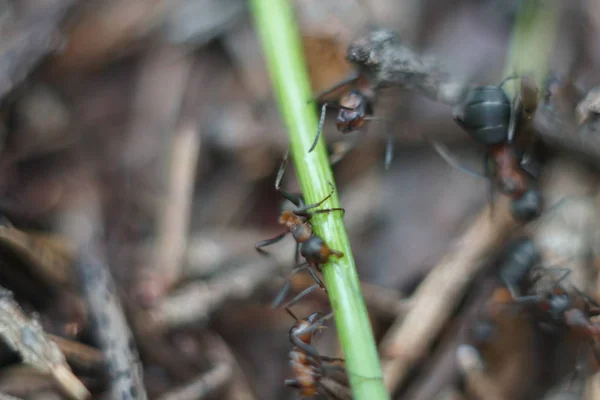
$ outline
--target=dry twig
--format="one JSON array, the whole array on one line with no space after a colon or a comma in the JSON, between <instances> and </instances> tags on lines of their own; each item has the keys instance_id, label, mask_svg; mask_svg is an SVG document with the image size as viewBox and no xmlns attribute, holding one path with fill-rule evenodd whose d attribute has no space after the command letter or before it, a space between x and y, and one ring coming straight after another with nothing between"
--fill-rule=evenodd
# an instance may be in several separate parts
<instances>
[{"instance_id":1,"label":"dry twig","mask_svg":"<svg viewBox=\"0 0 600 400\"><path fill-rule=\"evenodd\" d=\"M68 363L77 370L94 371L100 371L105 368L104 357L100 351L90 346L77 342L53 335L47 335L51 340L55 342L64 355Z\"/></svg>"},{"instance_id":2,"label":"dry twig","mask_svg":"<svg viewBox=\"0 0 600 400\"><path fill-rule=\"evenodd\" d=\"M383 372L387 387L391 392L404 380L410 370L427 352L429 347L441 331L448 318L461 298L470 281L481 267L485 258L514 224L508 210L506 199L502 199L494 208L493 218L490 218L490 208L486 207L453 246L447 254L420 285L414 295L414 305L403 319L392 326L382 341L381 350L383 356L389 359L383 361Z\"/></svg>"},{"instance_id":3,"label":"dry twig","mask_svg":"<svg viewBox=\"0 0 600 400\"><path fill-rule=\"evenodd\" d=\"M72 398L78 400L89 398L90 393L71 371L65 360L64 356L55 343L47 338L38 322L25 316L20 308L14 300L10 291L0 288L0 333L4 341L11 349L19 354L24 363L52 376L63 390Z\"/></svg>"},{"instance_id":4,"label":"dry twig","mask_svg":"<svg viewBox=\"0 0 600 400\"><path fill-rule=\"evenodd\" d=\"M61 228L74 242L78 250L74 265L80 281L82 292L88 303L90 316L94 324L94 334L101 350L104 355L111 380L110 391L112 398L146 400L146 394L143 382L143 372L137 349L122 308L110 270L104 258L103 250L99 243L102 237L101 213L97 195L93 190L88 190L76 198L79 202L66 213L62 215Z\"/></svg>"}]
</instances>

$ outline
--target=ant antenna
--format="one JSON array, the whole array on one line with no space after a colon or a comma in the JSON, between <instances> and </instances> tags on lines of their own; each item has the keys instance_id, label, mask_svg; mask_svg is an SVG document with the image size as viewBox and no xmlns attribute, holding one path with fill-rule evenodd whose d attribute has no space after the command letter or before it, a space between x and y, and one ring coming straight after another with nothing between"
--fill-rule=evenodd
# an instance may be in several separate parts
<instances>
[{"instance_id":1,"label":"ant antenna","mask_svg":"<svg viewBox=\"0 0 600 400\"><path fill-rule=\"evenodd\" d=\"M298 317L288 308L285 308L285 310L295 321L299 321Z\"/></svg>"}]
</instances>

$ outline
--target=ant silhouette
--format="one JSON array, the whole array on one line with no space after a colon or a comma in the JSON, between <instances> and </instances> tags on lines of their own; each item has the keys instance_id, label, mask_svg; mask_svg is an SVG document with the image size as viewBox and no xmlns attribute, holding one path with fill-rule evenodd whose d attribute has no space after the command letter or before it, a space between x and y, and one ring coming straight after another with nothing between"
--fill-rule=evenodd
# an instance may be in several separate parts
<instances>
[{"instance_id":1,"label":"ant silhouette","mask_svg":"<svg viewBox=\"0 0 600 400\"><path fill-rule=\"evenodd\" d=\"M327 196L317 203L306 205L302 196L289 193L281 188L281 181L288 164L289 149L285 154L279 169L275 183L275 189L286 199L294 204L295 209L283 211L280 216L279 223L285 227L285 231L275 237L258 242L255 247L258 252L265 255L270 254L262 248L278 242L290 233L296 242L295 261L295 266L291 274L273 303L273 307L277 308L281 303L289 290L293 277L298 273L307 269L316 283L302 292L286 304L286 308L290 307L315 289L320 288L327 290L315 271L321 271L321 265L327 263L332 256L343 257L343 253L330 248L322 238L314 234L310 220L314 215L336 211L346 212L343 208L333 208L310 211L321 205L333 195L334 187L330 182L331 190ZM299 261L300 254L304 257L306 262L300 265Z\"/></svg>"},{"instance_id":2,"label":"ant silhouette","mask_svg":"<svg viewBox=\"0 0 600 400\"><path fill-rule=\"evenodd\" d=\"M374 110L376 94L367 84L362 84L342 95L337 103L326 102L321 106L321 110L317 132L308 153L313 151L317 144L322 133L326 115L326 110L329 108L338 110L336 121L336 126L339 132L344 134L356 131L364 127L365 123L369 121L381 121L386 122L386 147L384 167L388 170L393 159L393 137L391 129L391 120L387 118L374 116ZM343 80L322 92L314 99L318 101L327 95L349 84L360 81L363 77L360 73L356 73ZM350 147L343 150L341 154L335 154L331 157L335 160L334 164L338 162L355 146L354 142Z\"/></svg>"},{"instance_id":3,"label":"ant silhouette","mask_svg":"<svg viewBox=\"0 0 600 400\"><path fill-rule=\"evenodd\" d=\"M296 378L284 381L286 386L300 389L301 397L311 397L321 393L333 399L350 399L345 368L334 362L344 362L343 358L330 357L322 355L311 345L315 335L318 330L324 329L324 322L333 316L333 312L326 315L318 312L313 313L304 319L299 319L288 309L288 313L295 319L295 323L289 332L289 339L293 346L289 354L290 366ZM339 384L335 391L323 380L329 370L341 373L346 380L341 385L347 389L340 395Z\"/></svg>"},{"instance_id":4,"label":"ant silhouette","mask_svg":"<svg viewBox=\"0 0 600 400\"><path fill-rule=\"evenodd\" d=\"M519 221L528 222L540 216L543 208L543 199L539 190L532 185L531 179L536 177L524 167L529 160L515 144L514 140L516 129L532 119L537 106L537 87L529 77L521 77L520 94L514 96L511 103L502 87L508 81L519 77L511 76L502 81L499 86L477 86L467 91L465 101L454 108L453 113L454 120L476 141L485 146L484 157L484 175L479 174L461 165L444 145L435 141L430 141L436 151L452 167L467 173L490 180L489 198L492 205L496 189L511 199L512 214Z\"/></svg>"}]
</instances>

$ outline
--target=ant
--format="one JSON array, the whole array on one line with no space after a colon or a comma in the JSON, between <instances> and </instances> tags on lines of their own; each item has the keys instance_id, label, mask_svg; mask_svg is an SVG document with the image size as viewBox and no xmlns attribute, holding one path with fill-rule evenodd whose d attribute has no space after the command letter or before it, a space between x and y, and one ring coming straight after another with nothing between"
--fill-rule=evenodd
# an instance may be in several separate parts
<instances>
[{"instance_id":1,"label":"ant","mask_svg":"<svg viewBox=\"0 0 600 400\"><path fill-rule=\"evenodd\" d=\"M327 387L323 385L322 378L324 377L327 370L336 370L345 374L345 368L333 363L337 361L345 362L343 358L338 358L321 355L311 344L317 331L324 328L323 323L328 319L332 317L333 313L325 315L321 313L317 312L310 314L306 319L299 319L288 309L288 313L297 321L289 331L289 339L293 346L289 354L291 367L296 379L286 379L285 386L301 389L300 393L302 397L310 397L327 391ZM339 397L332 396L334 399Z\"/></svg>"},{"instance_id":2,"label":"ant","mask_svg":"<svg viewBox=\"0 0 600 400\"><path fill-rule=\"evenodd\" d=\"M454 108L452 118L476 141L485 146L484 167L484 178L490 179L490 198L492 200L496 189L511 198L512 214L517 220L526 222L541 216L543 199L541 193L530 184L529 175L535 175L523 168L526 161L513 141L517 125L532 119L537 106L537 87L529 77L521 77L520 95L515 96L511 103L502 87L508 80L518 78L510 75L497 86L477 86L467 92L465 101ZM432 142L435 149L446 162L458 169L476 176L482 176L460 165L440 143Z\"/></svg>"},{"instance_id":3,"label":"ant","mask_svg":"<svg viewBox=\"0 0 600 400\"><path fill-rule=\"evenodd\" d=\"M322 204L332 196L334 188L330 181L331 191L327 196L317 203L306 205L302 196L289 193L281 188L281 181L287 166L289 154L288 149L279 169L275 183L275 189L284 197L295 205L295 209L283 211L279 218L279 223L285 226L285 231L273 238L261 241L255 245L256 250L262 254L269 255L261 248L277 243L290 232L296 242L295 261L296 266L273 303L273 307L278 307L288 291L293 277L302 270L307 269L317 284L306 289L288 303L286 308L294 304L307 294L319 287L326 290L324 285L314 270L321 271L321 265L327 263L331 256L343 257L343 253L330 248L322 238L314 234L310 220L314 215L336 211L346 211L342 208L333 208L310 211ZM305 258L306 263L299 264L299 254Z\"/></svg>"},{"instance_id":4,"label":"ant","mask_svg":"<svg viewBox=\"0 0 600 400\"><path fill-rule=\"evenodd\" d=\"M498 276L504 285L494 290L491 296L491 300L486 305L485 317L478 319L473 328L472 327L473 339L478 343L489 343L496 333L496 325L493 321L495 317L506 305L511 303L513 298L519 297L521 290L526 282L531 270L541 262L541 255L539 250L533 241L527 237L522 237L514 240L507 246L499 265L498 272Z\"/></svg>"},{"instance_id":5,"label":"ant","mask_svg":"<svg viewBox=\"0 0 600 400\"><path fill-rule=\"evenodd\" d=\"M600 315L600 305L586 294L573 286L568 289L562 284L568 277L572 271L567 268L537 268L543 273L530 279L530 273L540 261L540 256L539 252L530 240L526 239L514 246L513 251L507 258L500 271L500 275L507 288L497 289L493 295L490 307L497 311L500 306L514 306L531 314L542 329L553 331L557 329L567 329L590 343L597 362L600 363L600 353L595 347L596 342L600 339L600 325L593 323L590 318ZM520 288L526 284L536 284L545 274L549 274L557 270L560 274L557 279L555 273L550 286L534 291L530 290L524 295L519 294Z\"/></svg>"},{"instance_id":6,"label":"ant","mask_svg":"<svg viewBox=\"0 0 600 400\"><path fill-rule=\"evenodd\" d=\"M339 131L344 134L356 131L363 127L366 121L388 121L385 158L385 169L388 170L393 158L393 137L389 124L390 120L386 118L374 116L375 92L366 85L362 85L365 87L353 89L341 96L338 103L325 102L322 106L320 116L317 132L313 142L309 150L309 153L313 151L317 144L323 130L327 108L337 109L338 113L336 121L336 126ZM357 73L343 80L322 92L316 97L316 101L348 84L355 82L361 79L362 75ZM342 158L353 146L349 149L345 149L342 155L336 155L334 164Z\"/></svg>"}]
</instances>

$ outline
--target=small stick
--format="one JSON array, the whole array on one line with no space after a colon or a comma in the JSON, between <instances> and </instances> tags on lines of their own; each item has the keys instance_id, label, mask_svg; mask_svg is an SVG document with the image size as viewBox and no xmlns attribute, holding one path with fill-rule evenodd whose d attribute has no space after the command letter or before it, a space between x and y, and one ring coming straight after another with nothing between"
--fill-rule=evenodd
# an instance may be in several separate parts
<instances>
[{"instance_id":1,"label":"small stick","mask_svg":"<svg viewBox=\"0 0 600 400\"><path fill-rule=\"evenodd\" d=\"M0 400L22 400L18 397L17 397L9 395L2 393L0 393Z\"/></svg>"},{"instance_id":2,"label":"small stick","mask_svg":"<svg viewBox=\"0 0 600 400\"><path fill-rule=\"evenodd\" d=\"M195 119L187 119L182 121L172 140L170 170L165 198L163 204L163 209L160 213L157 232L155 262L155 269L163 272L163 279L167 279L171 284L181 276L181 265L187 245L187 236L190 217L196 167L200 146L200 138Z\"/></svg>"},{"instance_id":3,"label":"small stick","mask_svg":"<svg viewBox=\"0 0 600 400\"><path fill-rule=\"evenodd\" d=\"M230 381L233 372L231 365L224 362L222 362L215 365L208 371L202 374L196 379L189 383L169 391L158 398L160 400L200 400L212 394L219 389L223 387L226 383Z\"/></svg>"},{"instance_id":4,"label":"small stick","mask_svg":"<svg viewBox=\"0 0 600 400\"><path fill-rule=\"evenodd\" d=\"M482 266L485 258L493 248L497 246L503 237L515 224L510 216L508 201L503 197L496 207L491 219L489 206L484 209L470 226L453 245L449 252L437 265L421 284L413 296L414 305L404 318L397 320L387 333L381 344L381 351L384 357L393 357L383 361L383 372L387 387L390 392L400 385L410 370L427 352L429 347L441 332L445 324L470 282Z\"/></svg>"},{"instance_id":5,"label":"small stick","mask_svg":"<svg viewBox=\"0 0 600 400\"><path fill-rule=\"evenodd\" d=\"M14 300L11 292L0 287L0 335L7 346L19 354L24 364L30 365L41 372L49 374L53 377L63 391L72 399L81 400L89 398L90 394L86 388L72 372L58 346L45 335L40 324L35 320L27 317Z\"/></svg>"},{"instance_id":6,"label":"small stick","mask_svg":"<svg viewBox=\"0 0 600 400\"><path fill-rule=\"evenodd\" d=\"M55 342L64 355L68 363L76 369L81 369L87 371L97 371L105 369L104 357L100 351L90 346L54 335L48 334L48 338Z\"/></svg>"},{"instance_id":7,"label":"small stick","mask_svg":"<svg viewBox=\"0 0 600 400\"><path fill-rule=\"evenodd\" d=\"M122 307L110 269L105 259L104 252L100 242L103 236L101 211L95 187L91 184L71 199L75 203L61 216L59 229L72 239L78 250L74 265L81 287L82 294L88 303L90 316L93 323L95 338L106 360L107 369L111 379L109 391L111 397L123 400L143 400L147 398L143 382L143 371L137 348Z\"/></svg>"},{"instance_id":8,"label":"small stick","mask_svg":"<svg viewBox=\"0 0 600 400\"><path fill-rule=\"evenodd\" d=\"M205 320L227 300L246 299L262 284L271 278L281 268L287 265L278 263L275 259L267 258L255 258L254 260L239 268L222 274L209 282L199 282L189 283L169 296L161 300L149 313L150 319L157 329L169 327L177 327ZM289 250L292 251L293 246L290 242Z\"/></svg>"}]
</instances>

